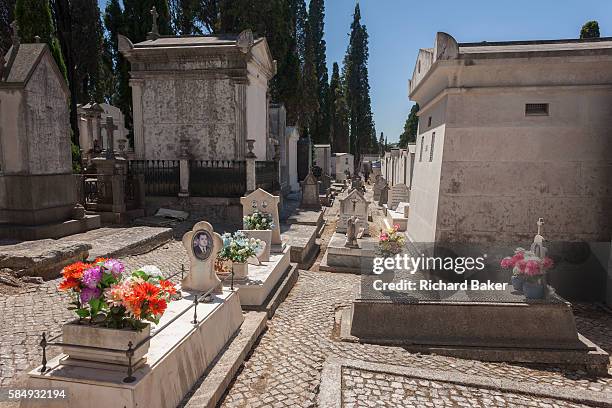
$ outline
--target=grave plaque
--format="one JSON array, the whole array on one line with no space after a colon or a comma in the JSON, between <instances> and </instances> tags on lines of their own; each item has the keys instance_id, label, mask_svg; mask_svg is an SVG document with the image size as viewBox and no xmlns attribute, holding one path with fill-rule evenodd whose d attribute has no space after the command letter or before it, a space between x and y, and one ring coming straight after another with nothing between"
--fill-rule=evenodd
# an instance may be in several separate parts
<instances>
[{"instance_id":1,"label":"grave plaque","mask_svg":"<svg viewBox=\"0 0 612 408\"><path fill-rule=\"evenodd\" d=\"M400 183L400 184L393 185L389 191L389 202L388 207L393 210L396 210L400 202L409 202L410 192L409 188L404 184Z\"/></svg>"},{"instance_id":2,"label":"grave plaque","mask_svg":"<svg viewBox=\"0 0 612 408\"><path fill-rule=\"evenodd\" d=\"M355 223L357 230L363 228L364 235L368 235L368 212L369 200L368 202L359 190L355 189L350 191L346 197L340 199L340 212L336 230L337 232L346 233L349 219L354 216L356 218Z\"/></svg>"},{"instance_id":3,"label":"grave plaque","mask_svg":"<svg viewBox=\"0 0 612 408\"><path fill-rule=\"evenodd\" d=\"M280 234L280 225L278 205L279 205L279 197L271 194L260 188L259 188L248 195L240 198L243 209L243 216L251 215L254 211L258 211L262 213L267 213L271 215L274 223L274 227L272 230L272 242L271 252L273 253L282 252L282 242Z\"/></svg>"},{"instance_id":4,"label":"grave plaque","mask_svg":"<svg viewBox=\"0 0 612 408\"><path fill-rule=\"evenodd\" d=\"M205 292L219 285L221 283L214 270L214 266L217 255L223 245L220 235L214 231L212 225L204 220L196 224L191 231L187 232L183 237L182 242L187 252L190 263L190 269L188 274L184 278L181 284L183 290L192 290L201 292Z\"/></svg>"}]
</instances>

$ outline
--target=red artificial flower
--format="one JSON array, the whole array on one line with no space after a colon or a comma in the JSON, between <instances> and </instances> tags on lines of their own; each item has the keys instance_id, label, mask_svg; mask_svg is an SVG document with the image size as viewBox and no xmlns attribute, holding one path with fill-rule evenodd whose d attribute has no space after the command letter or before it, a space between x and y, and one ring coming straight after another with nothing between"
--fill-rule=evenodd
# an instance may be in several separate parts
<instances>
[{"instance_id":1,"label":"red artificial flower","mask_svg":"<svg viewBox=\"0 0 612 408\"><path fill-rule=\"evenodd\" d=\"M59 289L64 291L72 289L76 289L79 288L80 284L79 280L74 278L65 278L59 285Z\"/></svg>"},{"instance_id":2,"label":"red artificial flower","mask_svg":"<svg viewBox=\"0 0 612 408\"><path fill-rule=\"evenodd\" d=\"M111 258L107 258L99 257L95 259L94 264L100 263L101 262L105 262L109 260Z\"/></svg>"},{"instance_id":3,"label":"red artificial flower","mask_svg":"<svg viewBox=\"0 0 612 408\"><path fill-rule=\"evenodd\" d=\"M167 302L163 299L151 299L148 303L149 311L154 315L159 316L163 314L167 307Z\"/></svg>"},{"instance_id":4,"label":"red artificial flower","mask_svg":"<svg viewBox=\"0 0 612 408\"><path fill-rule=\"evenodd\" d=\"M173 295L177 293L177 291L175 287L172 283L167 280L161 280L160 279L159 284L162 290L171 295Z\"/></svg>"},{"instance_id":5,"label":"red artificial flower","mask_svg":"<svg viewBox=\"0 0 612 408\"><path fill-rule=\"evenodd\" d=\"M141 301L149 300L158 298L160 292L160 288L150 283L145 281L136 285L133 289L132 295Z\"/></svg>"},{"instance_id":6,"label":"red artificial flower","mask_svg":"<svg viewBox=\"0 0 612 408\"><path fill-rule=\"evenodd\" d=\"M86 263L81 262L77 262L70 265L65 266L62 271L62 274L65 279L81 279L83 272L91 267L91 265Z\"/></svg>"}]
</instances>

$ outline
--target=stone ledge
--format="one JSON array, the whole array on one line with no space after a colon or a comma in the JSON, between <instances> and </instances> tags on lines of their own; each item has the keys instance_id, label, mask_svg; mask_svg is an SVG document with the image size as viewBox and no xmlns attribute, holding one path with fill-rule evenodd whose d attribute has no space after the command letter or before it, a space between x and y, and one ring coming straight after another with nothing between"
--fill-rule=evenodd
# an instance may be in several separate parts
<instances>
[{"instance_id":1,"label":"stone ledge","mask_svg":"<svg viewBox=\"0 0 612 408\"><path fill-rule=\"evenodd\" d=\"M299 271L296 265L291 265L273 289L267 299L259 306L242 305L243 310L248 311L264 311L267 313L268 319L271 319L275 313L277 309L287 296L297 281L299 276Z\"/></svg>"},{"instance_id":2,"label":"stone ledge","mask_svg":"<svg viewBox=\"0 0 612 408\"><path fill-rule=\"evenodd\" d=\"M332 357L326 360L323 367L319 392L319 408L342 408L342 368L346 367L375 372L384 373L418 379L448 383L468 387L489 389L507 393L519 394L565 401L577 404L585 404L609 408L612 407L612 392L599 392L583 390L561 386L541 385L534 382L525 382L515 381L503 378L495 378L438 370L409 367Z\"/></svg>"},{"instance_id":3,"label":"stone ledge","mask_svg":"<svg viewBox=\"0 0 612 408\"><path fill-rule=\"evenodd\" d=\"M245 315L245 319L241 327L236 335L223 351L210 370L201 377L188 396L184 398L179 407L200 407L210 408L215 407L221 399L242 365L254 346L257 340L267 328L267 321L268 319L265 312L250 312Z\"/></svg>"}]
</instances>

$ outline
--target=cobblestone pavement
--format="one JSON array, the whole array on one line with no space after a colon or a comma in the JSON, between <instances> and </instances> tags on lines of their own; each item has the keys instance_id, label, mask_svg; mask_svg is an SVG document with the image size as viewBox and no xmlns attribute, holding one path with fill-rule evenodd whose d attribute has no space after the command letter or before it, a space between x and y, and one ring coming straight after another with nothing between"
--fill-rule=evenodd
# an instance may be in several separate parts
<instances>
[{"instance_id":1,"label":"cobblestone pavement","mask_svg":"<svg viewBox=\"0 0 612 408\"><path fill-rule=\"evenodd\" d=\"M316 402L322 366L327 357L332 356L392 364L438 369L485 376L510 378L520 381L565 386L596 391L612 391L612 377L590 380L582 372L567 372L557 369L540 369L508 364L488 363L431 355L410 354L402 348L341 342L336 339L335 315L338 308L350 306L354 286L358 284L359 276L319 272L315 271L300 271L300 277L296 285L269 323L269 329L263 336L221 403L223 407L296 406L301 407L316 406ZM71 312L67 311L68 297L56 290L58 279L36 286L29 286L21 293L0 295L0 386L21 383L28 368L40 364L40 350L37 346L42 330L57 334L63 323L72 318ZM577 305L576 319L579 330L608 351L612 351L612 316L592 305ZM146 254L124 258L130 268L148 264L158 265L166 274L176 272L187 260L180 242L173 241ZM467 389L456 394L464 398L484 398L481 390ZM494 401L496 396L511 401L519 396L488 393ZM323 242L333 229L334 223L330 222L322 238ZM364 398L355 390L355 399ZM48 354L53 355L60 351L51 349Z\"/></svg>"},{"instance_id":2,"label":"cobblestone pavement","mask_svg":"<svg viewBox=\"0 0 612 408\"><path fill-rule=\"evenodd\" d=\"M342 399L343 407L349 408L356 407L419 407L434 407L438 408L453 407L487 408L494 407L512 407L569 408L586 407L586 405L577 404L544 398L534 401L532 397L510 393L503 393L498 391L464 386L403 376L351 368L343 368L342 373Z\"/></svg>"}]
</instances>

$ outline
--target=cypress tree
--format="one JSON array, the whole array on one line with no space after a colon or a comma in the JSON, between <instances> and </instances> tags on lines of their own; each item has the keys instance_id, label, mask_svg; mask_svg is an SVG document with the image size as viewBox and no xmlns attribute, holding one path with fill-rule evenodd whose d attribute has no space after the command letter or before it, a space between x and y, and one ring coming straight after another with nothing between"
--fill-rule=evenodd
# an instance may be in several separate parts
<instances>
[{"instance_id":1,"label":"cypress tree","mask_svg":"<svg viewBox=\"0 0 612 408\"><path fill-rule=\"evenodd\" d=\"M12 30L10 25L14 19L14 14L15 0L3 0L0 4L0 54L5 55L8 51L11 45L11 36Z\"/></svg>"},{"instance_id":2,"label":"cypress tree","mask_svg":"<svg viewBox=\"0 0 612 408\"><path fill-rule=\"evenodd\" d=\"M355 7L354 16L351 26L350 39L345 58L344 67L346 82L346 91L350 122L350 151L355 157L355 166L360 162L361 152L376 150L376 139L371 109L370 90L367 65L369 56L368 43L368 34L365 25L361 24L361 16L358 2Z\"/></svg>"},{"instance_id":3,"label":"cypress tree","mask_svg":"<svg viewBox=\"0 0 612 408\"><path fill-rule=\"evenodd\" d=\"M594 38L598 38L600 37L600 33L599 26L598 22L593 20L594 21L589 21L584 24L581 29L580 34L580 38L583 39Z\"/></svg>"},{"instance_id":4,"label":"cypress tree","mask_svg":"<svg viewBox=\"0 0 612 408\"><path fill-rule=\"evenodd\" d=\"M346 104L346 98L344 92L344 87L340 76L338 63L334 62L332 72L329 89L329 106L330 128L330 141L333 153L343 152L347 152L349 148L348 110Z\"/></svg>"},{"instance_id":5,"label":"cypress tree","mask_svg":"<svg viewBox=\"0 0 612 408\"><path fill-rule=\"evenodd\" d=\"M419 110L419 104L414 104L411 109L408 117L405 123L403 132L400 136L399 145L400 148L407 148L408 144L416 142L416 137L418 126L418 118L417 114Z\"/></svg>"},{"instance_id":6,"label":"cypress tree","mask_svg":"<svg viewBox=\"0 0 612 408\"><path fill-rule=\"evenodd\" d=\"M318 143L329 143L330 136L329 135L330 128L328 98L329 94L328 73L326 59L326 43L324 39L324 0L311 0L309 4L308 23L308 41L313 50L313 63L315 71L316 82L306 85L314 87L317 94L318 108L313 115L311 132Z\"/></svg>"}]
</instances>

